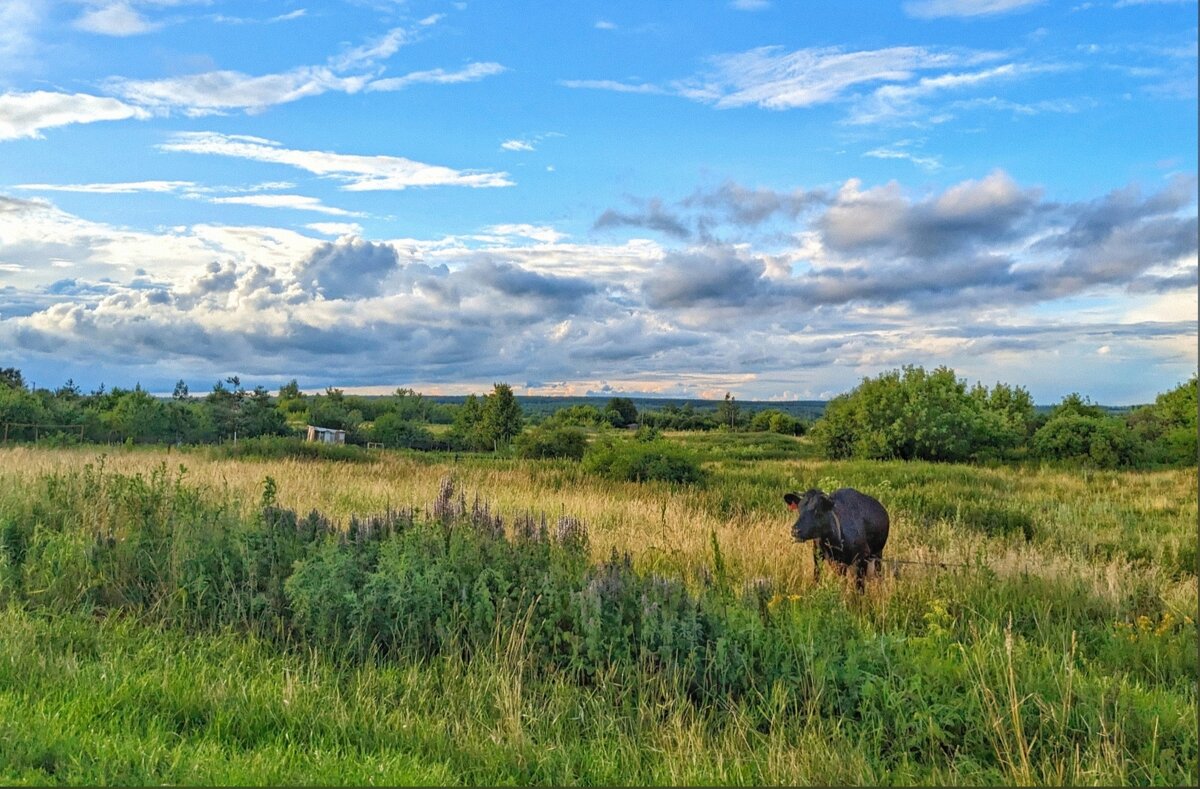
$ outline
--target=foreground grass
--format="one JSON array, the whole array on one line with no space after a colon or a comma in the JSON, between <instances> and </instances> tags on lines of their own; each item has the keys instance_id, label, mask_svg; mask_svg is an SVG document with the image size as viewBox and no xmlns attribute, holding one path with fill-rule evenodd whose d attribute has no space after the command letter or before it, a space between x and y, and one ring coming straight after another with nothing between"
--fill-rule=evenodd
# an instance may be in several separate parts
<instances>
[{"instance_id":1,"label":"foreground grass","mask_svg":"<svg viewBox=\"0 0 1200 789\"><path fill-rule=\"evenodd\" d=\"M333 646L258 638L251 629L187 628L156 611L98 613L72 602L71 576L46 570L78 559L43 554L41 574L25 574L24 605L10 604L0 622L0 783L465 783L469 784L730 783L1180 785L1197 779L1194 472L1108 473L746 458L747 446L708 448L713 482L703 488L625 485L592 480L570 463L435 459L387 454L370 463L216 460L202 454L170 455L188 469L175 483L243 518L254 517L267 475L278 481L277 501L302 512L315 507L341 518L401 505L427 505L448 470L507 514L529 509L577 515L588 521L595 560L617 547L631 551L640 570L688 582L714 570L714 535L734 588L771 590L761 600L768 634L804 668L794 675L750 683L749 693L697 702L670 674L641 665L582 681L538 662L513 633L503 632L469 661L456 654L363 660ZM879 496L894 515L888 554L966 563L952 570L907 569L856 594L833 577L814 583L807 553L789 545L779 491L849 484ZM124 514L74 483L95 452L0 451L0 517L35 523L66 511L65 533L125 529ZM152 474L166 455L139 451L105 457L105 474ZM55 542L68 551L88 540Z\"/></svg>"}]
</instances>

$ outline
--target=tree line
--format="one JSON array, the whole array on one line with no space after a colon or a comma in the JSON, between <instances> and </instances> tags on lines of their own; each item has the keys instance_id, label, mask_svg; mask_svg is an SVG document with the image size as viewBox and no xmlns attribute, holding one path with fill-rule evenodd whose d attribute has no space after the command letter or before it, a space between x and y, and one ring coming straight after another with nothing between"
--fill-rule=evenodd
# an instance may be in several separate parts
<instances>
[{"instance_id":1,"label":"tree line","mask_svg":"<svg viewBox=\"0 0 1200 789\"><path fill-rule=\"evenodd\" d=\"M770 432L796 436L808 433L826 458L913 459L954 462L1027 459L1075 462L1105 468L1197 463L1197 378L1159 395L1154 403L1116 415L1074 393L1049 410L1036 408L1027 389L1002 383L970 386L947 367L906 366L862 381L854 390L831 400L814 424L775 408L748 409L729 394L712 408L673 404L640 411L629 397L612 397L602 406L575 403L546 415L526 416L509 384L497 383L489 394L468 396L460 405L441 403L408 387L384 397L353 396L331 386L322 393L306 394L294 379L273 394L261 385L248 390L236 375L217 382L199 397L180 379L169 398L155 396L138 386L85 393L71 381L54 390L28 386L18 368L0 368L0 420L6 441L205 444L268 436L300 435L308 424L346 431L347 443L427 450L490 451L511 447L525 457L582 457L589 431L638 428L642 437L655 437L661 430Z\"/></svg>"}]
</instances>

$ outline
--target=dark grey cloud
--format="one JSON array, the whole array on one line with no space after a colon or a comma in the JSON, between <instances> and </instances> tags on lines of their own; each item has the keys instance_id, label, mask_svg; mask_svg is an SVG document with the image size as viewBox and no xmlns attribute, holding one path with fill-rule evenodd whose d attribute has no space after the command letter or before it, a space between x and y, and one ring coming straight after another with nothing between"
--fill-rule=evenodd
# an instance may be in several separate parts
<instances>
[{"instance_id":1,"label":"dark grey cloud","mask_svg":"<svg viewBox=\"0 0 1200 789\"><path fill-rule=\"evenodd\" d=\"M656 231L677 239L686 240L693 236L693 232L680 216L665 209L660 199L652 198L637 212L621 212L611 209L604 211L593 225L593 229L607 229L625 227L637 227Z\"/></svg>"},{"instance_id":2,"label":"dark grey cloud","mask_svg":"<svg viewBox=\"0 0 1200 789\"><path fill-rule=\"evenodd\" d=\"M597 291L597 285L581 278L546 275L530 271L513 264L485 261L470 267L463 275L478 283L511 297L531 297L562 305L566 309L574 309L581 300Z\"/></svg>"},{"instance_id":3,"label":"dark grey cloud","mask_svg":"<svg viewBox=\"0 0 1200 789\"><path fill-rule=\"evenodd\" d=\"M371 242L356 238L322 244L300 263L297 269L297 279L306 287L328 299L349 299L375 296L380 294L383 281L399 267L399 260L395 248L388 244Z\"/></svg>"},{"instance_id":4,"label":"dark grey cloud","mask_svg":"<svg viewBox=\"0 0 1200 789\"><path fill-rule=\"evenodd\" d=\"M915 202L908 199L896 184L860 191L854 183L848 184L816 222L825 243L832 250L852 254L871 252L894 258L910 257L927 259L959 254L964 251L1019 238L1033 227L1041 210L1038 190L1019 188L1005 173L997 171L978 181L968 181L945 191L939 196Z\"/></svg>"},{"instance_id":5,"label":"dark grey cloud","mask_svg":"<svg viewBox=\"0 0 1200 789\"><path fill-rule=\"evenodd\" d=\"M703 305L720 306L741 306L760 299L771 287L763 278L765 267L760 260L743 258L727 248L714 247L670 255L649 274L641 287L649 307L656 309L689 308Z\"/></svg>"},{"instance_id":6,"label":"dark grey cloud","mask_svg":"<svg viewBox=\"0 0 1200 789\"><path fill-rule=\"evenodd\" d=\"M803 213L827 201L828 195L822 190L781 192L765 188L750 189L730 180L716 188L709 190L698 190L679 204L684 207L701 209L709 215L700 217L703 224L710 225L723 221L742 227L753 227L777 216L794 221Z\"/></svg>"}]
</instances>

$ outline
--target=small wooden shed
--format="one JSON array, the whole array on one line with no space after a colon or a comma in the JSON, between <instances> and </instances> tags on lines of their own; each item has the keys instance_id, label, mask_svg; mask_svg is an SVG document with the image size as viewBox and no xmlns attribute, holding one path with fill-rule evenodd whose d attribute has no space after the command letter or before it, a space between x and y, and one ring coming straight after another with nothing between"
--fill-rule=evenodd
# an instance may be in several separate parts
<instances>
[{"instance_id":1,"label":"small wooden shed","mask_svg":"<svg viewBox=\"0 0 1200 789\"><path fill-rule=\"evenodd\" d=\"M345 444L345 430L333 429L307 425L307 436L306 441L330 444Z\"/></svg>"}]
</instances>

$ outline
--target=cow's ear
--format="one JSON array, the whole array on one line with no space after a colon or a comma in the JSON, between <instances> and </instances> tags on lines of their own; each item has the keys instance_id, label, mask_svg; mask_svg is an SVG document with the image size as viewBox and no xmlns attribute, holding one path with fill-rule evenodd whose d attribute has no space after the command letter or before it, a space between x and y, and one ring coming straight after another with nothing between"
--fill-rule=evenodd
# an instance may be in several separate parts
<instances>
[{"instance_id":1,"label":"cow's ear","mask_svg":"<svg viewBox=\"0 0 1200 789\"><path fill-rule=\"evenodd\" d=\"M793 492L789 492L783 496L785 502L790 505L794 505L799 506L801 502L799 495Z\"/></svg>"}]
</instances>

